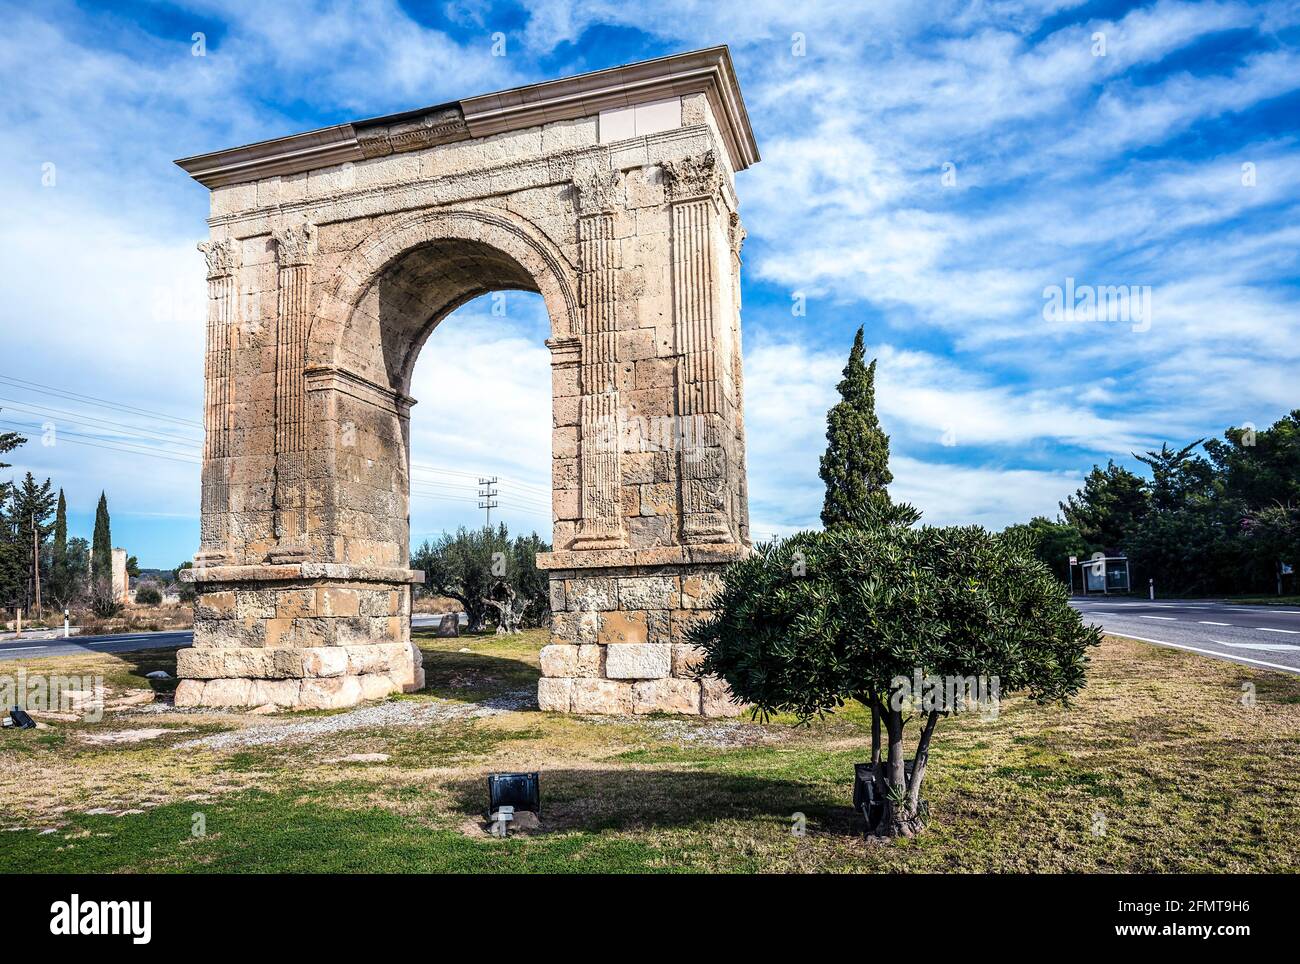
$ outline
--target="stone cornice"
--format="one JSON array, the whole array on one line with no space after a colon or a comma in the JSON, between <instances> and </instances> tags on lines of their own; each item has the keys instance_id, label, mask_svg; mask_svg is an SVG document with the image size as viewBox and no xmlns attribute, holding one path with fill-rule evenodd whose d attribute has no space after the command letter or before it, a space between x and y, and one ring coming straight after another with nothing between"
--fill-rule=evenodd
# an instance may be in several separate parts
<instances>
[{"instance_id":1,"label":"stone cornice","mask_svg":"<svg viewBox=\"0 0 1300 964\"><path fill-rule=\"evenodd\" d=\"M357 565L336 563L302 562L303 563L204 566L181 570L180 581L195 583L236 583L245 581L292 582L324 579L365 582L420 584L426 580L424 571L401 568Z\"/></svg>"},{"instance_id":2,"label":"stone cornice","mask_svg":"<svg viewBox=\"0 0 1300 964\"><path fill-rule=\"evenodd\" d=\"M387 185L378 193L370 185L337 191L326 196L279 203L271 208L254 206L238 211L206 218L210 227L226 226L239 239L271 233L272 228L266 226L268 211L273 210L279 218L301 217L313 222L317 227L374 216L429 208L431 190L436 196L433 204L468 203L494 196L498 192L491 186L492 175L509 171L513 179L531 188L570 184L580 167L612 163L621 168L660 163L669 145L691 151L720 149L720 144L711 127L701 124L642 136L613 145L593 145L529 159L479 167L472 172L451 174L414 182L400 182ZM734 194L724 180L723 189L735 207ZM350 202L344 211L337 210L340 202ZM258 225L250 230L241 226L248 222Z\"/></svg>"},{"instance_id":3,"label":"stone cornice","mask_svg":"<svg viewBox=\"0 0 1300 964\"><path fill-rule=\"evenodd\" d=\"M351 372L339 369L318 367L307 369L304 373L305 387L308 392L332 390L345 394L385 410L394 411L403 416L409 415L410 408L416 404L416 400L402 393L390 390Z\"/></svg>"},{"instance_id":4,"label":"stone cornice","mask_svg":"<svg viewBox=\"0 0 1300 964\"><path fill-rule=\"evenodd\" d=\"M406 150L414 150L452 141L480 137L594 114L604 110L699 92L707 95L733 169L743 170L760 159L727 47L718 46L475 97L453 103L326 128L175 161L197 181L210 188L312 170Z\"/></svg>"},{"instance_id":5,"label":"stone cornice","mask_svg":"<svg viewBox=\"0 0 1300 964\"><path fill-rule=\"evenodd\" d=\"M545 571L613 567L648 567L670 565L727 563L746 558L751 550L747 543L719 543L702 545L637 548L620 548L556 551L537 554L536 564L538 568Z\"/></svg>"}]
</instances>

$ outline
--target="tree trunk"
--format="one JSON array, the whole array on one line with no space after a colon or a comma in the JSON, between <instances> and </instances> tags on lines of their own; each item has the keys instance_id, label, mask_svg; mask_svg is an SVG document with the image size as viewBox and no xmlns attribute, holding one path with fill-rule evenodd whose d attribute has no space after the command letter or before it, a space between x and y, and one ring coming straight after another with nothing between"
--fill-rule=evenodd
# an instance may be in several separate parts
<instances>
[{"instance_id":1,"label":"tree trunk","mask_svg":"<svg viewBox=\"0 0 1300 964\"><path fill-rule=\"evenodd\" d=\"M872 713L872 747L871 760L875 799L882 800L887 799L887 783L884 763L882 759L882 731L881 720L882 710L879 694L873 692L870 696L870 702ZM872 828L873 832L877 829L878 825Z\"/></svg>"},{"instance_id":2,"label":"tree trunk","mask_svg":"<svg viewBox=\"0 0 1300 964\"><path fill-rule=\"evenodd\" d=\"M904 722L902 712L891 708L881 709L888 738L888 755L884 766L885 776L885 799L884 814L875 832L877 836L896 837L912 837L924 829L924 820L919 812L918 798L913 797L908 784L904 755ZM918 751L918 759L913 772L914 784L919 794L920 781L916 780L918 765L923 776L924 765L921 752L928 753L929 738L938 714L933 712L927 722Z\"/></svg>"},{"instance_id":3,"label":"tree trunk","mask_svg":"<svg viewBox=\"0 0 1300 964\"><path fill-rule=\"evenodd\" d=\"M521 626L523 616L527 608L527 602L522 608L516 608L517 594L509 584L502 581L493 587L493 592L500 588L506 597L502 600L498 600L488 597L483 597L483 603L496 609L499 615L497 635L518 634L522 631Z\"/></svg>"},{"instance_id":4,"label":"tree trunk","mask_svg":"<svg viewBox=\"0 0 1300 964\"><path fill-rule=\"evenodd\" d=\"M880 709L875 694L872 694L870 703L872 716L872 750L870 762L874 768L879 767L881 760L881 730Z\"/></svg>"},{"instance_id":5,"label":"tree trunk","mask_svg":"<svg viewBox=\"0 0 1300 964\"><path fill-rule=\"evenodd\" d=\"M939 716L939 711L930 711L918 745L911 778L908 785L907 804L909 812L919 817L920 795L920 790L925 774L931 738Z\"/></svg>"},{"instance_id":6,"label":"tree trunk","mask_svg":"<svg viewBox=\"0 0 1300 964\"><path fill-rule=\"evenodd\" d=\"M467 615L466 633L474 633L483 631L485 622L486 610L481 604L472 604L469 598L464 594L448 586L441 584L436 584L433 588L438 594L459 601Z\"/></svg>"}]
</instances>

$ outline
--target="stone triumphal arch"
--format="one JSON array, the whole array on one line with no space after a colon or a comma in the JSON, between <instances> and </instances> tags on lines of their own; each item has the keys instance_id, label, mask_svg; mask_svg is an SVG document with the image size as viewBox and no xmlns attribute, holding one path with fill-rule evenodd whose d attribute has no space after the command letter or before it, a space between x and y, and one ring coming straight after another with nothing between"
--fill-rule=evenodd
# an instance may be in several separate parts
<instances>
[{"instance_id":1,"label":"stone triumphal arch","mask_svg":"<svg viewBox=\"0 0 1300 964\"><path fill-rule=\"evenodd\" d=\"M724 686L694 679L684 630L707 611L721 566L748 551L739 309L740 225L732 175L759 160L728 52L716 47L185 159L177 163L211 191L211 239L203 244L209 282L201 541L190 576L197 585L194 646L178 655L177 705L335 707L423 686L419 655L409 636L410 592L422 575L409 569L409 386L415 358L444 316L488 290L521 289L540 293L550 316L553 377L553 547L538 563L549 572L553 617L538 695L542 709L579 712L732 713Z\"/></svg>"}]
</instances>

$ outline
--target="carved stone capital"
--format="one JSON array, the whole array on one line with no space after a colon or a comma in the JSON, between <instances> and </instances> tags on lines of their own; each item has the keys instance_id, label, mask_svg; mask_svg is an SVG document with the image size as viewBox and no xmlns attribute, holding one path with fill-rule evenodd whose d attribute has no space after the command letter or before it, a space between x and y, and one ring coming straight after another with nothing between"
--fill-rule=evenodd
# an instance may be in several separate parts
<instances>
[{"instance_id":1,"label":"carved stone capital","mask_svg":"<svg viewBox=\"0 0 1300 964\"><path fill-rule=\"evenodd\" d=\"M739 257L742 246L747 236L747 232L743 226L738 213L732 212L729 217L728 230L730 245L734 256Z\"/></svg>"},{"instance_id":2,"label":"carved stone capital","mask_svg":"<svg viewBox=\"0 0 1300 964\"><path fill-rule=\"evenodd\" d=\"M620 171L604 168L589 168L575 171L574 180L579 215L590 215L613 211L622 199L622 180Z\"/></svg>"},{"instance_id":3,"label":"carved stone capital","mask_svg":"<svg viewBox=\"0 0 1300 964\"><path fill-rule=\"evenodd\" d=\"M277 248L277 258L280 267L286 267L311 264L315 253L316 227L308 222L297 223L286 225L273 231L273 235Z\"/></svg>"},{"instance_id":4,"label":"carved stone capital","mask_svg":"<svg viewBox=\"0 0 1300 964\"><path fill-rule=\"evenodd\" d=\"M207 279L212 280L230 276L237 267L238 247L234 240L210 240L198 243L197 249L204 254L207 265Z\"/></svg>"},{"instance_id":5,"label":"carved stone capital","mask_svg":"<svg viewBox=\"0 0 1300 964\"><path fill-rule=\"evenodd\" d=\"M721 189L722 173L713 150L676 161L661 161L666 195L669 202L701 197L712 197Z\"/></svg>"}]
</instances>

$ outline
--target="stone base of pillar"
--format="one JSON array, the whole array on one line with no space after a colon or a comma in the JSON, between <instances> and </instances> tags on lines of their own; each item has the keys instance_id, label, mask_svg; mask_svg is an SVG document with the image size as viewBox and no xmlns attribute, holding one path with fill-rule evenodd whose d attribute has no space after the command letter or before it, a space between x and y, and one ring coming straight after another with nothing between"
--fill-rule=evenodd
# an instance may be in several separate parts
<instances>
[{"instance_id":1,"label":"stone base of pillar","mask_svg":"<svg viewBox=\"0 0 1300 964\"><path fill-rule=\"evenodd\" d=\"M196 583L194 646L177 652L177 707L251 708L269 704L286 709L321 709L345 707L398 692L412 692L425 686L421 652L410 640L410 583L421 581L424 574L401 569L310 563L210 567L185 571L181 577Z\"/></svg>"},{"instance_id":2,"label":"stone base of pillar","mask_svg":"<svg viewBox=\"0 0 1300 964\"><path fill-rule=\"evenodd\" d=\"M694 676L701 654L684 639L690 626L712 615L711 602L719 589L722 568L746 551L742 546L721 546L619 550L602 553L601 565L593 565L592 553L554 553L539 555L539 566L549 570L552 614L550 644L542 649L538 699L541 710L582 714L632 714L665 713L714 717L739 715L746 708L734 702L729 689L722 680Z\"/></svg>"}]
</instances>

